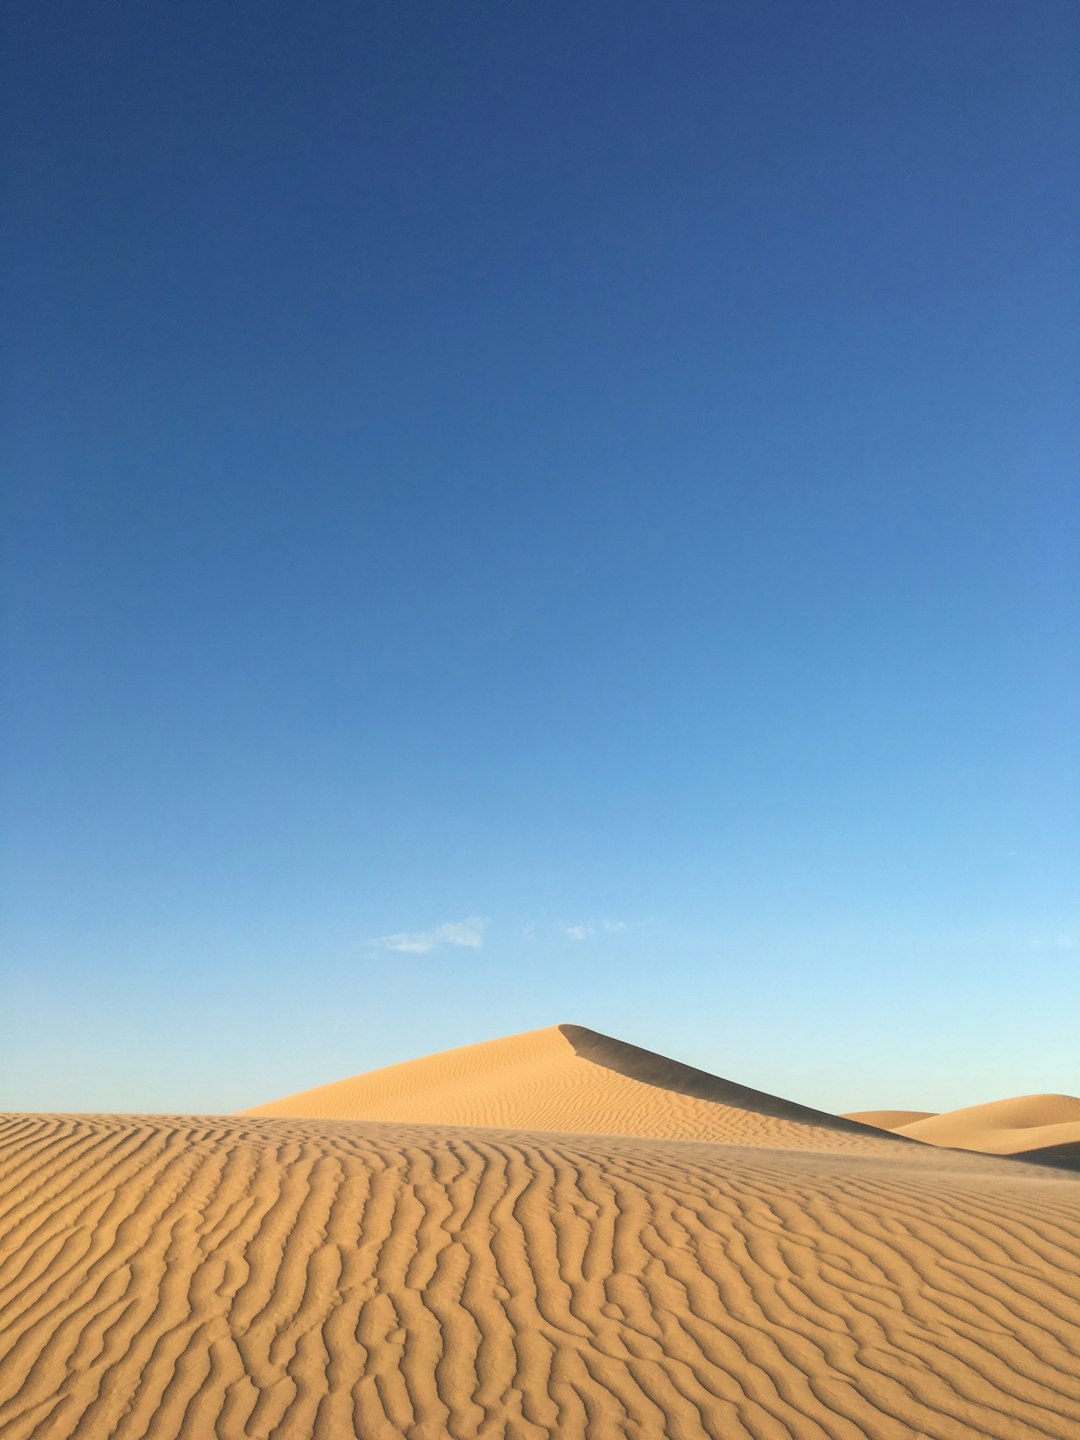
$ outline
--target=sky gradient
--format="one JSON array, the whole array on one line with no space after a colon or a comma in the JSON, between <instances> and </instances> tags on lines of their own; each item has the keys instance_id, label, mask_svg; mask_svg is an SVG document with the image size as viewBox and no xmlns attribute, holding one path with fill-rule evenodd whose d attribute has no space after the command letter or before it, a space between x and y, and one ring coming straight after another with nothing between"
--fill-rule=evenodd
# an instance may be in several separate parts
<instances>
[{"instance_id":1,"label":"sky gradient","mask_svg":"<svg viewBox=\"0 0 1080 1440\"><path fill-rule=\"evenodd\" d=\"M0 985L0 1107L223 1111L432 1050L572 1020L811 1105L943 1109L1022 1092L1080 1092L1080 771L1080 266L1080 8L1070 0L896 6L768 0L718 4L102 4L5 6L3 294L3 970Z\"/></svg>"}]
</instances>

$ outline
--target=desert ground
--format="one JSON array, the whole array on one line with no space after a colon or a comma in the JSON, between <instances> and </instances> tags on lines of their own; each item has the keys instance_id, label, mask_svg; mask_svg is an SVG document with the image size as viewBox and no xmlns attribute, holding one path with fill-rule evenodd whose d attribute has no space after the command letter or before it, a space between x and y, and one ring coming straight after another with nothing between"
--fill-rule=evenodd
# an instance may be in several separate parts
<instances>
[{"instance_id":1,"label":"desert ground","mask_svg":"<svg viewBox=\"0 0 1080 1440\"><path fill-rule=\"evenodd\" d=\"M574 1025L563 1025L392 1067L228 1116L10 1114L0 1119L0 1438L12 1440L106 1437L201 1440L473 1440L625 1440L960 1440L1069 1440L1080 1435L1080 1173L1080 1100L1038 1095L938 1116L902 1110L836 1117L736 1085Z\"/></svg>"}]
</instances>

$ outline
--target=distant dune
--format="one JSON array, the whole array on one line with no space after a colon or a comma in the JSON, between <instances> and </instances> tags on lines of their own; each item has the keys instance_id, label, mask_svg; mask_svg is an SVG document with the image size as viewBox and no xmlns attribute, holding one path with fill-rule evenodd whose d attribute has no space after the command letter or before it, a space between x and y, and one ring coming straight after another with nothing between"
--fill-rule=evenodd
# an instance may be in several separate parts
<instances>
[{"instance_id":1,"label":"distant dune","mask_svg":"<svg viewBox=\"0 0 1080 1440\"><path fill-rule=\"evenodd\" d=\"M1066 1171L912 1143L717 1079L577 1027L563 1026L397 1066L269 1106L324 1109L322 1117L0 1116L0 1436L8 1440L647 1440L1069 1440L1080 1431L1080 1180ZM383 1106L380 1122L339 1117ZM396 1107L450 1118L406 1121ZM1008 1111L994 1130L1022 1128Z\"/></svg>"},{"instance_id":2,"label":"distant dune","mask_svg":"<svg viewBox=\"0 0 1080 1440\"><path fill-rule=\"evenodd\" d=\"M756 1091L576 1025L565 1024L453 1050L360 1075L254 1108L246 1113L267 1116L391 1121L697 1140L755 1145L830 1149L881 1144L884 1138L868 1127Z\"/></svg>"},{"instance_id":3,"label":"distant dune","mask_svg":"<svg viewBox=\"0 0 1080 1440\"><path fill-rule=\"evenodd\" d=\"M1080 1098L1053 1094L1041 1094L1008 1099L927 1117L899 1127L897 1133L932 1144L1004 1155L1029 1154L1063 1146L1080 1146Z\"/></svg>"},{"instance_id":4,"label":"distant dune","mask_svg":"<svg viewBox=\"0 0 1080 1440\"><path fill-rule=\"evenodd\" d=\"M1039 1163L1075 1164L1080 1155L1080 1098L1054 1094L1043 1094L1013 1098L943 1113L908 1111L871 1111L847 1113L847 1119L888 1130L893 1133L938 1146L1012 1156Z\"/></svg>"},{"instance_id":5,"label":"distant dune","mask_svg":"<svg viewBox=\"0 0 1080 1440\"><path fill-rule=\"evenodd\" d=\"M916 1121L931 1118L937 1112L929 1112L913 1110L872 1110L874 1111L846 1112L844 1118L880 1129L895 1131Z\"/></svg>"}]
</instances>

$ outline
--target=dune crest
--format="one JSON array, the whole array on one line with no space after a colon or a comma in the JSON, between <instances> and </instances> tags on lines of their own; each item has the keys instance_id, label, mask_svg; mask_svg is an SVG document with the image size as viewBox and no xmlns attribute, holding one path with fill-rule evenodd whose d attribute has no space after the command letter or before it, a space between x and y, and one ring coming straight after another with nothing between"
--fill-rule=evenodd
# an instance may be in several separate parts
<instances>
[{"instance_id":1,"label":"dune crest","mask_svg":"<svg viewBox=\"0 0 1080 1440\"><path fill-rule=\"evenodd\" d=\"M563 1024L455 1049L363 1074L255 1107L244 1113L265 1116L365 1120L691 1140L803 1148L875 1147L892 1142L872 1128L742 1086L578 1025Z\"/></svg>"}]
</instances>

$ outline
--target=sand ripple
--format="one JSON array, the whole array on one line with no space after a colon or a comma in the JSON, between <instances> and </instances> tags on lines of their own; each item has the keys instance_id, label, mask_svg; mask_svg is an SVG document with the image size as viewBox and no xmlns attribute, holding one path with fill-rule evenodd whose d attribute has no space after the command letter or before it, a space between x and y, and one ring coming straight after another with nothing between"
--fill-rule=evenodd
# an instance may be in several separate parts
<instances>
[{"instance_id":1,"label":"sand ripple","mask_svg":"<svg viewBox=\"0 0 1080 1440\"><path fill-rule=\"evenodd\" d=\"M895 1144L862 1153L785 1150L690 1142L291 1119L11 1116L0 1125L0 1434L7 1440L77 1437L308 1440L580 1437L584 1440L751 1440L998 1437L1002 1440L1064 1440L1080 1431L1080 1189L1074 1177L1015 1163Z\"/></svg>"}]
</instances>

